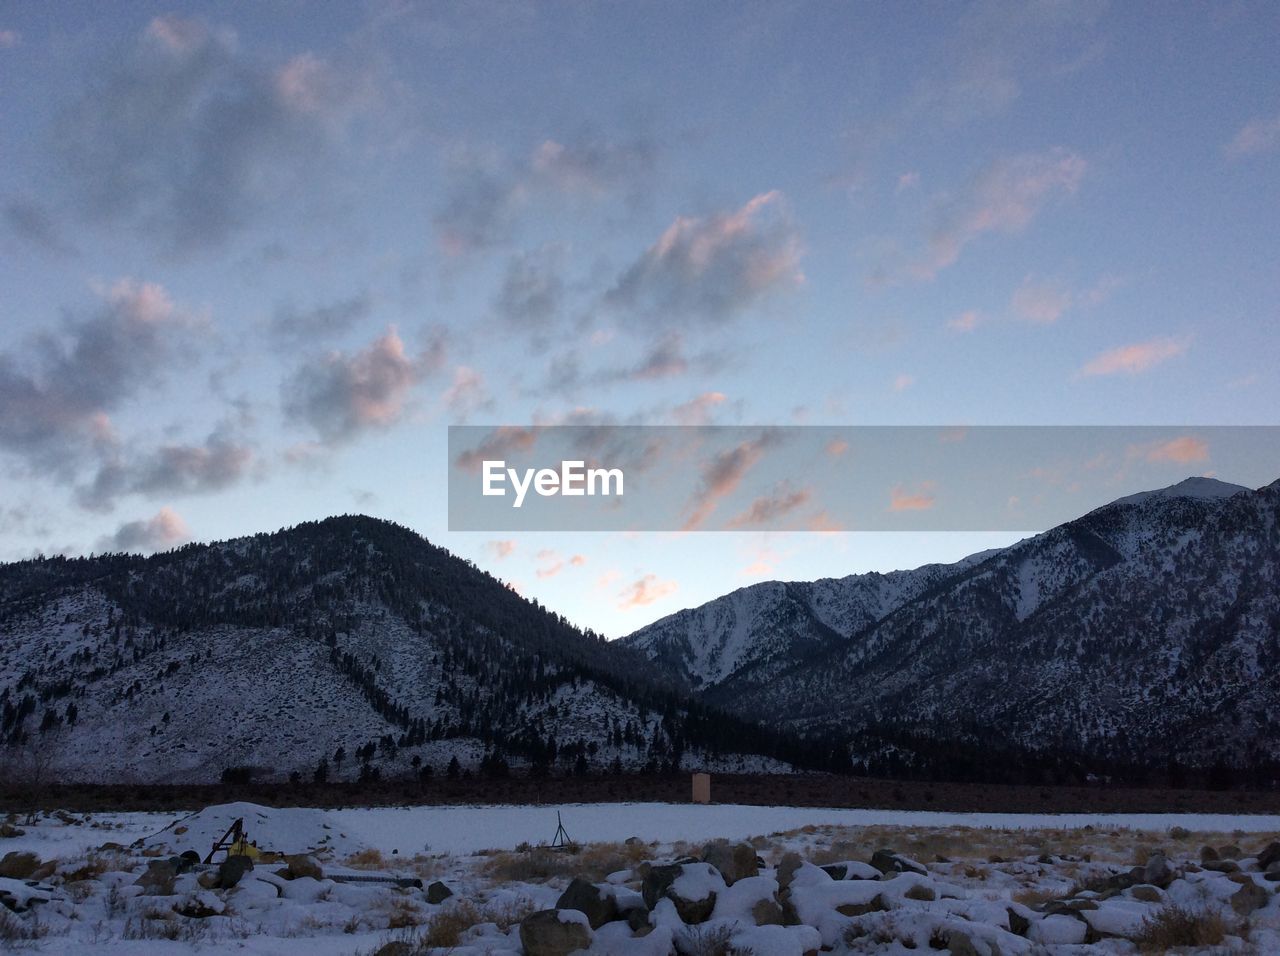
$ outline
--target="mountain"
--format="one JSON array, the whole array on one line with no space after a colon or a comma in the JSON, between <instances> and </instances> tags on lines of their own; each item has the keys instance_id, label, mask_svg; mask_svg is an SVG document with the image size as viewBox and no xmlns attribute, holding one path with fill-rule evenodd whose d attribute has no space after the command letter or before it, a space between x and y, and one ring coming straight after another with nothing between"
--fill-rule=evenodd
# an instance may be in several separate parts
<instances>
[{"instance_id":1,"label":"mountain","mask_svg":"<svg viewBox=\"0 0 1280 956\"><path fill-rule=\"evenodd\" d=\"M415 758L441 774L455 755L463 768L541 767L654 769L682 761L722 769L785 769L786 744L770 733L683 698L674 686L647 677L643 657L570 626L564 619L517 595L503 583L402 527L364 517L339 517L282 531L144 557L119 554L77 559L47 558L0 566L0 740L43 755L62 778L109 782L205 782L229 774L279 778L294 771L310 779L324 760L329 779L416 774Z\"/></svg>"},{"instance_id":2,"label":"mountain","mask_svg":"<svg viewBox=\"0 0 1280 956\"><path fill-rule=\"evenodd\" d=\"M985 749L1142 766L1275 763L1280 755L1280 529L1280 481L1255 491L1208 479L1191 479L1169 488L1121 499L1044 533L951 565L814 582L760 584L657 622L622 640L668 674L686 677L702 697L748 718L771 719L803 735L842 741L856 765L883 772L909 770L923 753L978 755Z\"/></svg>"}]
</instances>

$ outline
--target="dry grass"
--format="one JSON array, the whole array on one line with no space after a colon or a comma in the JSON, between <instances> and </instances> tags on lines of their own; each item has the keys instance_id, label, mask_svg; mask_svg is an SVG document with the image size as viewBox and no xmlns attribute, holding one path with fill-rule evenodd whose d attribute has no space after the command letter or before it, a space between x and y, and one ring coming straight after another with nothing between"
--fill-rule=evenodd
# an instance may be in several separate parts
<instances>
[{"instance_id":1,"label":"dry grass","mask_svg":"<svg viewBox=\"0 0 1280 956\"><path fill-rule=\"evenodd\" d=\"M1062 894L1054 889L1036 886L1029 886L1015 892L1011 897L1012 901L1029 907L1033 907L1051 900L1060 898Z\"/></svg>"},{"instance_id":2,"label":"dry grass","mask_svg":"<svg viewBox=\"0 0 1280 956\"><path fill-rule=\"evenodd\" d=\"M348 866L360 869L381 869L387 866L388 862L380 850L373 848L366 848L348 856L344 862Z\"/></svg>"},{"instance_id":3,"label":"dry grass","mask_svg":"<svg viewBox=\"0 0 1280 956\"><path fill-rule=\"evenodd\" d=\"M1144 922L1143 930L1136 940L1141 951L1162 953L1177 947L1200 947L1221 945L1229 932L1228 924L1219 913L1208 911L1195 911L1176 905L1167 905Z\"/></svg>"},{"instance_id":4,"label":"dry grass","mask_svg":"<svg viewBox=\"0 0 1280 956\"><path fill-rule=\"evenodd\" d=\"M460 899L445 904L426 921L420 934L413 942L420 951L438 948L450 949L458 946L464 934L475 926L485 923L495 923L501 931L505 932L536 910L532 901L521 899L490 902L482 907L470 900Z\"/></svg>"},{"instance_id":5,"label":"dry grass","mask_svg":"<svg viewBox=\"0 0 1280 956\"><path fill-rule=\"evenodd\" d=\"M523 851L494 853L486 858L481 869L485 875L499 882L544 882L550 879L578 876L593 881L603 880L608 874L633 867L652 856L653 848L641 843L628 845L623 843L596 843L579 846L576 852L570 853L535 847Z\"/></svg>"},{"instance_id":6,"label":"dry grass","mask_svg":"<svg viewBox=\"0 0 1280 956\"><path fill-rule=\"evenodd\" d=\"M397 897L392 900L388 909L388 928L393 930L421 926L425 920L423 912L413 900L407 897Z\"/></svg>"},{"instance_id":7,"label":"dry grass","mask_svg":"<svg viewBox=\"0 0 1280 956\"><path fill-rule=\"evenodd\" d=\"M126 871L133 869L132 859L127 853L115 850L92 850L87 855L85 862L74 870L66 873L64 877L66 882L72 882L97 879L107 872Z\"/></svg>"}]
</instances>

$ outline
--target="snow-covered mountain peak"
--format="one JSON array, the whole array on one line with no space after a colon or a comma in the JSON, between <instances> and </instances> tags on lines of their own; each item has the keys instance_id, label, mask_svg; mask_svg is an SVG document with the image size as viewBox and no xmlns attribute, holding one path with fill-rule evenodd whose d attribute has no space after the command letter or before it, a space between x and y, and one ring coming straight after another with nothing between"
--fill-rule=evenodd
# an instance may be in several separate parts
<instances>
[{"instance_id":1,"label":"snow-covered mountain peak","mask_svg":"<svg viewBox=\"0 0 1280 956\"><path fill-rule=\"evenodd\" d=\"M1153 499L1186 498L1202 500L1213 500L1229 498L1249 489L1244 486L1222 481L1211 477L1193 476L1161 489L1140 492L1117 499L1107 506L1143 503Z\"/></svg>"}]
</instances>

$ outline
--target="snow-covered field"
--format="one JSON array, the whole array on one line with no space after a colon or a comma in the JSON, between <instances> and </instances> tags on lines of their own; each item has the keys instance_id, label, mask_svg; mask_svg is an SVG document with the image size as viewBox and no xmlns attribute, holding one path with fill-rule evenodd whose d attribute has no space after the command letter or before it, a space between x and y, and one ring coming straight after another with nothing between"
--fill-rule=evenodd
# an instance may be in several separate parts
<instances>
[{"instance_id":1,"label":"snow-covered field","mask_svg":"<svg viewBox=\"0 0 1280 956\"><path fill-rule=\"evenodd\" d=\"M896 952L950 947L953 952L1133 953L1141 939L1185 939L1244 952L1280 952L1280 844L1280 817L1216 815L1020 815L634 803L605 805L311 809L228 804L193 813L51 814L0 842L0 947L19 946L38 952L337 954L380 952L468 954L529 951L521 943L555 942L596 953L773 954ZM174 859L185 850L203 854L237 817L262 848L309 859L262 861L243 874ZM576 851L540 850L555 834L558 809ZM422 886L354 881L360 875L420 880ZM574 878L585 903L560 898ZM716 838L742 845L738 853L706 846Z\"/></svg>"}]
</instances>

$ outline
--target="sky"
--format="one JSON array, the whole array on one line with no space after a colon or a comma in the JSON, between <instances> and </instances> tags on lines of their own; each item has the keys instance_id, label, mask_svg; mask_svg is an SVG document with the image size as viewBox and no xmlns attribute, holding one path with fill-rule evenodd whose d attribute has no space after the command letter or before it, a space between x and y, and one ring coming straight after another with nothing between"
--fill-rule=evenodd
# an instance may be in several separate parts
<instances>
[{"instance_id":1,"label":"sky","mask_svg":"<svg viewBox=\"0 0 1280 956\"><path fill-rule=\"evenodd\" d=\"M447 429L450 424L1001 425L1270 425L1280 398L1280 7L1272 3L527 3L282 3L0 3L0 561L114 550L148 551L270 530L339 513L367 513L406 524L580 624L613 636L747 584L914 566L1012 542L1018 533L695 532L449 533ZM1168 482L1216 470L1212 459L1168 460Z\"/></svg>"}]
</instances>

